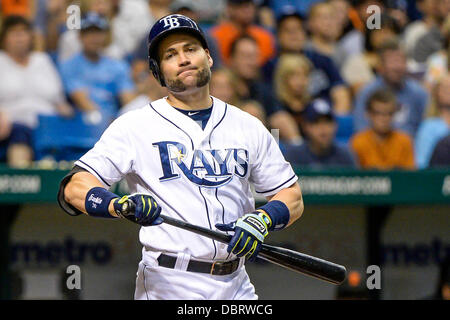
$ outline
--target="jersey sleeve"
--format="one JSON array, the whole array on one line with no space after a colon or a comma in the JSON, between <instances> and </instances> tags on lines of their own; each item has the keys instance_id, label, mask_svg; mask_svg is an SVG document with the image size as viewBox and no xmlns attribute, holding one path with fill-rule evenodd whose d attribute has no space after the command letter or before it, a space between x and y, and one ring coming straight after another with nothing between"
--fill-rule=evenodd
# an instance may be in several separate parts
<instances>
[{"instance_id":1,"label":"jersey sleeve","mask_svg":"<svg viewBox=\"0 0 450 320\"><path fill-rule=\"evenodd\" d=\"M132 171L135 157L135 150L124 120L126 115L115 120L105 131L98 142L94 145L95 146L79 159L75 164L85 169L95 176L107 187L121 180L124 176Z\"/></svg>"},{"instance_id":2,"label":"jersey sleeve","mask_svg":"<svg viewBox=\"0 0 450 320\"><path fill-rule=\"evenodd\" d=\"M258 120L257 130L258 136L255 140L257 144L253 153L255 156L250 158L251 173L250 174L250 182L254 185L256 193L265 196L270 196L275 194L281 190L288 187L298 180L298 178L293 169L290 163L286 161L282 153L276 140L264 126Z\"/></svg>"}]
</instances>

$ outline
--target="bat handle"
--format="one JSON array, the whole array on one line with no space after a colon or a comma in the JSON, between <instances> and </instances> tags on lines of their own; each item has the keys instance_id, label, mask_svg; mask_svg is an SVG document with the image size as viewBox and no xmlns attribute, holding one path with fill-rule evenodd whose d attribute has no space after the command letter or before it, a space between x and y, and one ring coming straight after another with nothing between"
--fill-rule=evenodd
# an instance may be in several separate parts
<instances>
[{"instance_id":1,"label":"bat handle","mask_svg":"<svg viewBox=\"0 0 450 320\"><path fill-rule=\"evenodd\" d=\"M134 215L135 210L136 206L134 202L132 200L128 199L123 203L119 213L125 217L130 215Z\"/></svg>"}]
</instances>

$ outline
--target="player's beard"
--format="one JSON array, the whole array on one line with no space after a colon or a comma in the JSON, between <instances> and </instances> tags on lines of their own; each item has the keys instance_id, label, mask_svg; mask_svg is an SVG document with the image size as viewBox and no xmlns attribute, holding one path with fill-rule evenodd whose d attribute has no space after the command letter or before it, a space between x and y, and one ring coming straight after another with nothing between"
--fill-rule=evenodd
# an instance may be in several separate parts
<instances>
[{"instance_id":1,"label":"player's beard","mask_svg":"<svg viewBox=\"0 0 450 320\"><path fill-rule=\"evenodd\" d=\"M196 76L197 80L196 83L196 87L199 88L204 86L208 84L211 78L211 72L209 68L203 68L198 70L198 72ZM176 92L178 93L183 92L187 90L187 86L185 85L181 79L177 79L173 80L168 80L166 81L166 85L169 91Z\"/></svg>"}]
</instances>

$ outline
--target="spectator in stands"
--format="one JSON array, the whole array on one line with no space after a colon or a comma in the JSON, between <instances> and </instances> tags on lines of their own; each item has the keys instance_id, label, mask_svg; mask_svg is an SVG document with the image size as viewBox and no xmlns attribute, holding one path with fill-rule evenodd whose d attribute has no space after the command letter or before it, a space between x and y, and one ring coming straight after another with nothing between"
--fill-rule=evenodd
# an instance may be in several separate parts
<instances>
[{"instance_id":1,"label":"spectator in stands","mask_svg":"<svg viewBox=\"0 0 450 320\"><path fill-rule=\"evenodd\" d=\"M106 55L112 58L121 59L127 59L132 54L139 44L142 38L148 34L148 30L154 22L147 3L140 0L81 0L81 12L83 16L89 12L95 12L109 20L110 26L108 44L104 49ZM79 30L66 30L58 39L58 59L63 62L82 50L82 45L79 39ZM157 1L151 1L152 3Z\"/></svg>"},{"instance_id":2,"label":"spectator in stands","mask_svg":"<svg viewBox=\"0 0 450 320\"><path fill-rule=\"evenodd\" d=\"M342 146L335 143L335 136L337 128L337 124L335 118L332 108L326 100L318 99L311 102L304 111L304 128L306 140L301 146L285 145L284 153L286 160L295 166L308 167L322 169L332 167L355 167L355 162L347 147Z\"/></svg>"},{"instance_id":3,"label":"spectator in stands","mask_svg":"<svg viewBox=\"0 0 450 320\"><path fill-rule=\"evenodd\" d=\"M210 84L210 91L212 95L218 98L227 103L237 106L239 103L239 98L237 92L235 81L235 77L232 71L226 67L222 67L213 71L212 72Z\"/></svg>"},{"instance_id":4,"label":"spectator in stands","mask_svg":"<svg viewBox=\"0 0 450 320\"><path fill-rule=\"evenodd\" d=\"M444 43L443 39L444 37L442 28L443 28L445 20L446 20L450 12L450 1L446 0L437 0L437 14L433 17L435 18L434 23L423 35L418 38L412 52L412 57L416 62L421 63L425 63L428 58L434 53L437 52L443 48Z\"/></svg>"},{"instance_id":5,"label":"spectator in stands","mask_svg":"<svg viewBox=\"0 0 450 320\"><path fill-rule=\"evenodd\" d=\"M432 167L450 167L450 134L447 135L440 140L439 140L435 147L430 160L429 166ZM448 283L447 286L447 300L450 300L449 287Z\"/></svg>"},{"instance_id":6,"label":"spectator in stands","mask_svg":"<svg viewBox=\"0 0 450 320\"><path fill-rule=\"evenodd\" d=\"M285 54L280 57L275 70L274 83L275 90L277 97L281 103L284 110L290 113L298 125L300 132L302 132L302 116L304 110L310 101L310 96L308 91L309 79L313 66L308 59L302 55L298 54Z\"/></svg>"},{"instance_id":7,"label":"spectator in stands","mask_svg":"<svg viewBox=\"0 0 450 320\"><path fill-rule=\"evenodd\" d=\"M103 50L107 41L109 26L107 20L95 13L88 13L81 21L80 39L82 44L82 51L66 61L62 63L60 68L66 91L76 106L80 111L85 112L87 117L94 123L106 125L116 117L119 108L118 99L122 105L129 103L135 96L135 90L134 85L131 79L129 66L124 61L113 59L102 54Z\"/></svg>"},{"instance_id":8,"label":"spectator in stands","mask_svg":"<svg viewBox=\"0 0 450 320\"><path fill-rule=\"evenodd\" d=\"M278 56L268 62L264 68L265 77L266 81L272 81L275 68L280 56L287 53L303 54L310 60L314 68L311 73L310 78L309 92L312 98L323 98L331 101L334 111L338 114L346 114L350 112L351 108L351 101L349 91L341 77L337 68L331 59L323 55L312 49L305 48L306 35L303 26L303 18L298 12L292 11L284 11L277 21L277 35L279 47L279 51Z\"/></svg>"},{"instance_id":9,"label":"spectator in stands","mask_svg":"<svg viewBox=\"0 0 450 320\"><path fill-rule=\"evenodd\" d=\"M146 106L153 101L157 100L167 95L167 91L166 87L162 87L153 75L153 74L148 71L148 63L141 70L134 75L134 81L136 88L136 92L138 96L122 107L119 111L119 116L129 111L141 108Z\"/></svg>"},{"instance_id":10,"label":"spectator in stands","mask_svg":"<svg viewBox=\"0 0 450 320\"><path fill-rule=\"evenodd\" d=\"M32 26L30 22L21 16L9 16L3 20L0 36L0 110L4 115L4 120L12 129L6 134L9 145L8 155L11 164L23 166L30 163L32 159L31 138L31 130L36 127L39 114L61 114L69 117L73 112L72 108L66 102L60 77L50 58L46 53L33 51ZM13 144L13 142L21 142Z\"/></svg>"},{"instance_id":11,"label":"spectator in stands","mask_svg":"<svg viewBox=\"0 0 450 320\"><path fill-rule=\"evenodd\" d=\"M263 106L268 118L268 123L271 128L280 129L280 138L284 140L293 142L299 140L300 136L297 125L289 113L282 109L279 102L276 98L270 85L261 80L259 74L260 69L258 64L259 48L255 39L247 35L243 35L236 39L231 46L231 52L230 67L236 80L235 86L239 100L255 100Z\"/></svg>"},{"instance_id":12,"label":"spectator in stands","mask_svg":"<svg viewBox=\"0 0 450 320\"><path fill-rule=\"evenodd\" d=\"M253 0L227 0L227 4L226 11L228 20L223 22L218 25L214 26L210 29L210 33L216 41L219 48L222 61L227 64L230 62L230 49L233 42L242 34L246 34L254 38L257 44L260 53L257 62L260 67L275 55L275 41L274 37L270 32L254 23L256 15L257 8Z\"/></svg>"},{"instance_id":13,"label":"spectator in stands","mask_svg":"<svg viewBox=\"0 0 450 320\"><path fill-rule=\"evenodd\" d=\"M423 121L420 126L415 140L415 157L418 168L425 168L428 166L431 155L438 141L450 132L450 75L448 74L438 82L434 91L434 99L440 114L438 117L429 118Z\"/></svg>"},{"instance_id":14,"label":"spectator in stands","mask_svg":"<svg viewBox=\"0 0 450 320\"><path fill-rule=\"evenodd\" d=\"M443 32L442 33L444 37L443 48L437 52L433 53L427 60L426 65L426 71L425 76L424 83L426 87L430 92L433 90L433 86L443 77L448 74L449 69L450 41L450 14L446 20L442 28Z\"/></svg>"},{"instance_id":15,"label":"spectator in stands","mask_svg":"<svg viewBox=\"0 0 450 320\"><path fill-rule=\"evenodd\" d=\"M56 55L59 38L65 29L68 16L66 11L68 6L70 5L70 0L38 0L38 9L36 17L36 23L38 28L45 39L45 49L51 54Z\"/></svg>"},{"instance_id":16,"label":"spectator in stands","mask_svg":"<svg viewBox=\"0 0 450 320\"><path fill-rule=\"evenodd\" d=\"M420 69L420 68L412 57L413 57L414 53L414 49L419 39L424 35L435 25L439 15L438 8L437 4L439 0L418 0L416 4L419 10L422 14L421 18L409 24L405 29L403 36L403 40L405 48L405 51L408 57L408 61L411 66L412 71Z\"/></svg>"},{"instance_id":17,"label":"spectator in stands","mask_svg":"<svg viewBox=\"0 0 450 320\"><path fill-rule=\"evenodd\" d=\"M344 26L343 21L338 20L335 11L335 6L328 2L319 2L311 7L308 18L308 29L311 35L310 40L307 46L315 50L319 53L328 57L333 60L333 61L339 69L346 57L341 52L338 44L338 40L343 31Z\"/></svg>"},{"instance_id":18,"label":"spectator in stands","mask_svg":"<svg viewBox=\"0 0 450 320\"><path fill-rule=\"evenodd\" d=\"M366 109L370 124L369 128L354 135L350 142L351 147L356 156L358 162L361 167L367 169L380 169L385 170L397 168L406 169L412 169L415 167L414 158L413 143L411 138L407 134L393 128L393 118L398 109L398 104L394 93L387 88L380 88L370 95L367 102Z\"/></svg>"},{"instance_id":19,"label":"spectator in stands","mask_svg":"<svg viewBox=\"0 0 450 320\"><path fill-rule=\"evenodd\" d=\"M354 96L356 96L363 87L375 79L379 63L379 60L377 52L381 45L387 41L396 39L399 32L399 30L394 20L390 17L383 14L380 20L380 29L366 29L365 44L363 53L355 54L349 60L348 58L342 67L341 72L344 79L349 85Z\"/></svg>"},{"instance_id":20,"label":"spectator in stands","mask_svg":"<svg viewBox=\"0 0 450 320\"><path fill-rule=\"evenodd\" d=\"M397 111L393 121L395 127L404 131L414 137L421 122L428 103L428 95L426 91L419 82L408 76L406 70L406 57L403 50L397 41L387 41L381 45L378 51L378 56L380 60L379 75L371 82L364 87L355 98L354 113L354 128L358 131L366 129L368 125L366 115L371 114L366 112L366 108L368 99L373 93L381 88L387 87L395 93L400 109Z\"/></svg>"},{"instance_id":21,"label":"spectator in stands","mask_svg":"<svg viewBox=\"0 0 450 320\"><path fill-rule=\"evenodd\" d=\"M273 11L275 16L277 16L283 12L288 6L292 8L304 16L308 14L311 6L316 3L323 0L263 0L261 6L269 8Z\"/></svg>"},{"instance_id":22,"label":"spectator in stands","mask_svg":"<svg viewBox=\"0 0 450 320\"><path fill-rule=\"evenodd\" d=\"M256 117L262 122L266 124L267 121L263 106L258 102L254 100L240 100L238 96L236 87L235 86L235 76L232 71L227 68L223 67L212 71L210 86L210 94L220 99L225 102L233 105L251 114Z\"/></svg>"},{"instance_id":23,"label":"spectator in stands","mask_svg":"<svg viewBox=\"0 0 450 320\"><path fill-rule=\"evenodd\" d=\"M366 31L368 28L368 19L373 15L373 11L367 9L371 6L376 6L380 9L381 13L385 13L384 1L380 0L352 0L352 6L349 11L349 18L352 25L353 29L345 34L340 40L340 47L346 57L351 57L355 54L360 54L364 51L365 35Z\"/></svg>"}]
</instances>

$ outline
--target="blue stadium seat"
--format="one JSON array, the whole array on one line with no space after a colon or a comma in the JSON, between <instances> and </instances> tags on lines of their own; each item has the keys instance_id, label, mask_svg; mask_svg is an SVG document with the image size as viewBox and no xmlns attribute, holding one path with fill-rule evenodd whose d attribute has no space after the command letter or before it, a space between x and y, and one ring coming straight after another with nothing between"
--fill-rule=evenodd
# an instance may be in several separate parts
<instances>
[{"instance_id":1,"label":"blue stadium seat","mask_svg":"<svg viewBox=\"0 0 450 320\"><path fill-rule=\"evenodd\" d=\"M353 120L353 116L351 115L336 115L337 127L338 125L336 136L336 141L338 142L346 145L353 134L354 133Z\"/></svg>"},{"instance_id":2,"label":"blue stadium seat","mask_svg":"<svg viewBox=\"0 0 450 320\"><path fill-rule=\"evenodd\" d=\"M77 113L73 118L66 118L56 115L39 115L38 119L39 123L33 133L33 141L35 156L35 160L40 160L45 157L51 156L54 160L58 161L65 160L69 161L78 159L94 145L108 125L107 123L101 123L97 125L92 125L85 122L81 113Z\"/></svg>"}]
</instances>

